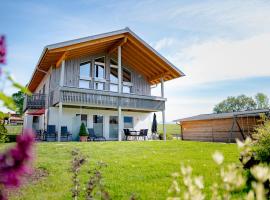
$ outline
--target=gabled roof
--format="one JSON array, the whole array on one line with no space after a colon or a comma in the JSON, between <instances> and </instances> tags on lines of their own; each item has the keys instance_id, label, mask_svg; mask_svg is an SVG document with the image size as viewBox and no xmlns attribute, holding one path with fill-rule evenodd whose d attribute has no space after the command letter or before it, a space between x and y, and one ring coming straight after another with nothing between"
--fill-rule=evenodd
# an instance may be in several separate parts
<instances>
[{"instance_id":1,"label":"gabled roof","mask_svg":"<svg viewBox=\"0 0 270 200\"><path fill-rule=\"evenodd\" d=\"M178 119L179 120L174 120L174 122L178 122L193 121L208 120L215 119L219 119L232 118L237 116L239 117L244 116L242 117L255 116L260 116L260 114L265 113L269 113L270 111L269 109L260 109L256 110L251 110L235 112L221 113L203 114L198 115L186 118Z\"/></svg>"},{"instance_id":2,"label":"gabled roof","mask_svg":"<svg viewBox=\"0 0 270 200\"><path fill-rule=\"evenodd\" d=\"M156 84L160 82L160 78L163 77L165 81L184 76L184 73L182 72L165 58L162 56L133 32L128 28L123 29L111 32L92 36L49 45L45 47L40 57L34 72L28 85L29 90L33 92L52 65L58 67L63 59L69 59L81 57L102 52L107 52L117 57L117 46L122 45L122 58L123 62L131 66L140 73L146 77L151 84Z\"/></svg>"}]
</instances>

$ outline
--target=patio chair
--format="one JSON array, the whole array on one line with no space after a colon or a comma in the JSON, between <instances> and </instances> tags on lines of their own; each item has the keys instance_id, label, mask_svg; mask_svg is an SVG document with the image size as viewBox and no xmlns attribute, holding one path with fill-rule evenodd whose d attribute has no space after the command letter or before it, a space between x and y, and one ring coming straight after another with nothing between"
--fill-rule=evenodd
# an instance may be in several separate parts
<instances>
[{"instance_id":1,"label":"patio chair","mask_svg":"<svg viewBox=\"0 0 270 200\"><path fill-rule=\"evenodd\" d=\"M92 128L88 128L88 134L89 132L88 140L91 141L106 141L106 138L102 136L97 136L95 133L94 129Z\"/></svg>"},{"instance_id":2,"label":"patio chair","mask_svg":"<svg viewBox=\"0 0 270 200\"><path fill-rule=\"evenodd\" d=\"M36 130L35 133L35 141L42 141L43 137L42 139L42 130Z\"/></svg>"},{"instance_id":3,"label":"patio chair","mask_svg":"<svg viewBox=\"0 0 270 200\"><path fill-rule=\"evenodd\" d=\"M54 125L47 125L47 129L48 130L44 131L45 136L45 140L48 141L48 139L52 138L53 139L56 141L57 135L56 126Z\"/></svg>"},{"instance_id":4,"label":"patio chair","mask_svg":"<svg viewBox=\"0 0 270 200\"><path fill-rule=\"evenodd\" d=\"M68 130L67 126L61 126L61 138L66 138L67 140L68 141L69 141L69 137L73 135L68 131Z\"/></svg>"},{"instance_id":5,"label":"patio chair","mask_svg":"<svg viewBox=\"0 0 270 200\"><path fill-rule=\"evenodd\" d=\"M145 141L148 135L148 129L141 129L140 132L139 136L144 138Z\"/></svg>"},{"instance_id":6,"label":"patio chair","mask_svg":"<svg viewBox=\"0 0 270 200\"><path fill-rule=\"evenodd\" d=\"M123 129L124 131L124 135L125 133L126 140L128 140L128 137L132 135L131 134L129 129Z\"/></svg>"}]
</instances>

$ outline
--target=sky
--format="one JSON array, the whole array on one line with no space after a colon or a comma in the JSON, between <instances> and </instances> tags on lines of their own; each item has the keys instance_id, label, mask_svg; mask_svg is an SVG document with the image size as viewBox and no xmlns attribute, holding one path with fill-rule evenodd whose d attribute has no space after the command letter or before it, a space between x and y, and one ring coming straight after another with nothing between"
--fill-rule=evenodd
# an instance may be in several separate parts
<instances>
[{"instance_id":1,"label":"sky","mask_svg":"<svg viewBox=\"0 0 270 200\"><path fill-rule=\"evenodd\" d=\"M187 75L165 83L165 94L168 100L166 104L166 118L168 122L180 118L203 113L211 113L215 105L227 97L243 94L254 96L258 91L270 95L270 11L270 1L234 0L221 1L213 0L193 0L161 1L147 0L143 1L95 0L57 1L53 0L49 1L9 1L1 0L0 15L0 34L6 35L8 51L7 62L4 68L12 73L13 77L22 84L27 84L36 65L44 46L55 43L129 27L133 31ZM153 89L153 95L160 95L160 88ZM15 92L6 86L8 93Z\"/></svg>"}]
</instances>

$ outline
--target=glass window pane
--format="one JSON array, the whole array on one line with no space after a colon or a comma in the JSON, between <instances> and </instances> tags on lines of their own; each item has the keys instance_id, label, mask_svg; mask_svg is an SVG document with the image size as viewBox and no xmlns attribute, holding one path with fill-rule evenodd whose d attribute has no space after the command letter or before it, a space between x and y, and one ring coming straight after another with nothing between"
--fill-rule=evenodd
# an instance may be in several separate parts
<instances>
[{"instance_id":1,"label":"glass window pane","mask_svg":"<svg viewBox=\"0 0 270 200\"><path fill-rule=\"evenodd\" d=\"M131 87L129 86L123 86L123 93L131 93Z\"/></svg>"},{"instance_id":2,"label":"glass window pane","mask_svg":"<svg viewBox=\"0 0 270 200\"><path fill-rule=\"evenodd\" d=\"M96 135L99 136L103 136L103 116L101 115L93 115L93 127Z\"/></svg>"},{"instance_id":3,"label":"glass window pane","mask_svg":"<svg viewBox=\"0 0 270 200\"><path fill-rule=\"evenodd\" d=\"M104 78L105 76L105 57L101 57L96 59L95 60L95 77L98 78Z\"/></svg>"},{"instance_id":4,"label":"glass window pane","mask_svg":"<svg viewBox=\"0 0 270 200\"><path fill-rule=\"evenodd\" d=\"M124 128L133 128L133 117L131 117L125 116L124 119Z\"/></svg>"},{"instance_id":5,"label":"glass window pane","mask_svg":"<svg viewBox=\"0 0 270 200\"><path fill-rule=\"evenodd\" d=\"M87 115L86 114L82 114L81 117L81 123L84 123L87 128Z\"/></svg>"},{"instance_id":6,"label":"glass window pane","mask_svg":"<svg viewBox=\"0 0 270 200\"><path fill-rule=\"evenodd\" d=\"M110 70L110 82L113 83L118 83L118 69L113 67L111 67Z\"/></svg>"},{"instance_id":7,"label":"glass window pane","mask_svg":"<svg viewBox=\"0 0 270 200\"><path fill-rule=\"evenodd\" d=\"M98 90L104 90L104 83L96 82L95 85L95 89Z\"/></svg>"},{"instance_id":8,"label":"glass window pane","mask_svg":"<svg viewBox=\"0 0 270 200\"><path fill-rule=\"evenodd\" d=\"M79 88L89 88L90 86L90 81L84 80L80 80L79 83Z\"/></svg>"},{"instance_id":9,"label":"glass window pane","mask_svg":"<svg viewBox=\"0 0 270 200\"><path fill-rule=\"evenodd\" d=\"M114 92L118 92L118 85L114 84L110 84L110 91Z\"/></svg>"},{"instance_id":10,"label":"glass window pane","mask_svg":"<svg viewBox=\"0 0 270 200\"><path fill-rule=\"evenodd\" d=\"M118 117L116 116L110 116L109 121L109 138L117 138L118 136Z\"/></svg>"},{"instance_id":11,"label":"glass window pane","mask_svg":"<svg viewBox=\"0 0 270 200\"><path fill-rule=\"evenodd\" d=\"M84 62L86 63L81 63L80 66L80 77L83 78L87 78L91 77L91 69L90 71L91 67L91 63L89 62Z\"/></svg>"},{"instance_id":12,"label":"glass window pane","mask_svg":"<svg viewBox=\"0 0 270 200\"><path fill-rule=\"evenodd\" d=\"M131 75L130 71L126 70L128 69L123 68L122 72L123 76L122 74L123 77L123 81L126 82L131 82Z\"/></svg>"}]
</instances>

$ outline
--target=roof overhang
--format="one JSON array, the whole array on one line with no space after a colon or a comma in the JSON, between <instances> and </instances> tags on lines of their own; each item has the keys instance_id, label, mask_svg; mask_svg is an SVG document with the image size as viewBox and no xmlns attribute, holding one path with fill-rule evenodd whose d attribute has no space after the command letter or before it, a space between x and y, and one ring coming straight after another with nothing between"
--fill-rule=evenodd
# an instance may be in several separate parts
<instances>
[{"instance_id":1,"label":"roof overhang","mask_svg":"<svg viewBox=\"0 0 270 200\"><path fill-rule=\"evenodd\" d=\"M122 57L123 63L129 65L141 74L145 76L152 85L160 83L160 79L162 78L166 81L183 76L185 75L176 67L144 41L128 28L111 32L78 39L49 45L45 47L41 55L28 85L28 89L33 92L34 92L37 87L50 68L51 66L60 67L61 61L82 57L84 56L97 54L102 52L106 52L117 58L117 47L122 45Z\"/></svg>"}]
</instances>

